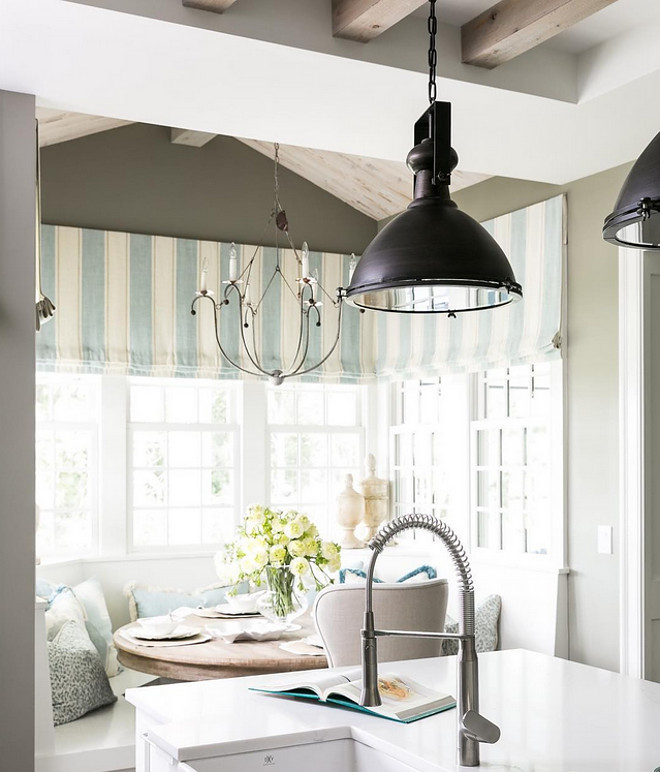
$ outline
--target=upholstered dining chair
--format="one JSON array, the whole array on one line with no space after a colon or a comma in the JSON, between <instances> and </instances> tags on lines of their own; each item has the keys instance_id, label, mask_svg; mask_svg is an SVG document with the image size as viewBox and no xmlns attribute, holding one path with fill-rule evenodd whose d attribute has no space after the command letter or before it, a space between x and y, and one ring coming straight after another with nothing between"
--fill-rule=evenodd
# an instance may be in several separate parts
<instances>
[{"instance_id":1,"label":"upholstered dining chair","mask_svg":"<svg viewBox=\"0 0 660 772\"><path fill-rule=\"evenodd\" d=\"M329 667L357 665L361 662L361 646L360 631L363 625L365 598L365 585L332 585L325 588L317 595L312 611L315 624L326 651ZM381 629L419 630L437 632L444 630L448 591L447 579L436 579L431 581L417 583L373 584L373 604L376 626ZM378 639L378 661L400 660L441 656L442 639L416 639L391 637Z\"/></svg>"}]
</instances>

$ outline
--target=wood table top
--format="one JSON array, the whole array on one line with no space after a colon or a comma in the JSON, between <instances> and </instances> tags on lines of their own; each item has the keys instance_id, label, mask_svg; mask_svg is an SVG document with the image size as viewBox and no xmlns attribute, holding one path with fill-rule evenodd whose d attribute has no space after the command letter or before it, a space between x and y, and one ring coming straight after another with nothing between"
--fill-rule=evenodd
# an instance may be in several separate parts
<instances>
[{"instance_id":1,"label":"wood table top","mask_svg":"<svg viewBox=\"0 0 660 772\"><path fill-rule=\"evenodd\" d=\"M283 634L278 641L242 641L229 644L219 639L195 644L161 647L140 645L125 637L121 632L133 627L135 623L131 623L120 628L114 633L114 642L117 648L120 663L131 669L165 678L188 681L306 670L327 667L326 655L295 654L279 648L282 642L300 640L316 632L310 613L306 613L294 622L301 625L301 629ZM225 620L204 618L191 614L182 621L187 625L203 631L205 627Z\"/></svg>"}]
</instances>

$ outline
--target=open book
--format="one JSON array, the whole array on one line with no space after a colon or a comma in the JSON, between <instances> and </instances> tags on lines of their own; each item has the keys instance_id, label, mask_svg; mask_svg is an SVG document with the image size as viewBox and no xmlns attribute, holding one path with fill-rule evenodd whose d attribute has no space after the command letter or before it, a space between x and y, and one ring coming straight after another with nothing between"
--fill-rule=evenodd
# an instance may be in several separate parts
<instances>
[{"instance_id":1,"label":"open book","mask_svg":"<svg viewBox=\"0 0 660 772\"><path fill-rule=\"evenodd\" d=\"M286 680L269 687L250 687L251 690L277 695L315 700L365 712L401 722L408 723L456 706L454 697L430 689L414 681L410 677L391 673L379 675L379 690L382 702L381 706L367 707L360 705L360 698L362 687L362 669L355 669L342 674L323 674L301 678Z\"/></svg>"}]
</instances>

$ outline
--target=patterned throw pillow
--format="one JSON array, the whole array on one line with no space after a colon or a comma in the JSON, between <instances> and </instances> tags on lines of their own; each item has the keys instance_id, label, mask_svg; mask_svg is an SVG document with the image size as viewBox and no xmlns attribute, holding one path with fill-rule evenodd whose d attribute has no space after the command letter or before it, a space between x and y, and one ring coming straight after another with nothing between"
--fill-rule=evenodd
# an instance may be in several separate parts
<instances>
[{"instance_id":1,"label":"patterned throw pillow","mask_svg":"<svg viewBox=\"0 0 660 772\"><path fill-rule=\"evenodd\" d=\"M477 653L497 650L498 644L498 622L501 609L501 596L493 594L485 598L483 602L475 609L475 637L476 649ZM442 649L442 655L454 655L458 653L459 641L452 639L443 640ZM445 626L445 632L452 633L459 633L459 624L447 614Z\"/></svg>"},{"instance_id":2,"label":"patterned throw pillow","mask_svg":"<svg viewBox=\"0 0 660 772\"><path fill-rule=\"evenodd\" d=\"M85 629L74 621L66 621L52 641L47 641L54 724L57 726L74 720L97 708L114 703L117 699L111 688L102 662Z\"/></svg>"}]
</instances>

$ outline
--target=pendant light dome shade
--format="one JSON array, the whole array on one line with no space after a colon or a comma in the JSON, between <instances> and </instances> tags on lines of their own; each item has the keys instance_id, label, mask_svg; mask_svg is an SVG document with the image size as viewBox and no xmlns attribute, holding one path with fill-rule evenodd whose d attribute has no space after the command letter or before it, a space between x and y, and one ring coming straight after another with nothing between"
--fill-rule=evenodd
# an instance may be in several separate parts
<instances>
[{"instance_id":1,"label":"pendant light dome shade","mask_svg":"<svg viewBox=\"0 0 660 772\"><path fill-rule=\"evenodd\" d=\"M459 312L500 306L522 297L521 287L517 284L509 261L497 243L479 223L457 208L447 193L445 197L428 197L414 200L407 209L388 224L367 247L355 270L346 294L347 300L358 307L387 311L455 314Z\"/></svg>"},{"instance_id":2,"label":"pendant light dome shade","mask_svg":"<svg viewBox=\"0 0 660 772\"><path fill-rule=\"evenodd\" d=\"M345 294L347 301L361 308L406 313L446 313L450 315L466 311L486 309L504 305L521 298L522 292L506 255L485 228L458 208L449 195L450 176L459 159L450 144L450 104L435 101L415 125L415 145L408 155L407 163L415 178L414 199L406 210L393 219L369 244L357 265Z\"/></svg>"},{"instance_id":3,"label":"pendant light dome shade","mask_svg":"<svg viewBox=\"0 0 660 772\"><path fill-rule=\"evenodd\" d=\"M647 249L660 249L660 132L651 142L636 161L623 184L613 212L605 220L603 231L603 239L615 245Z\"/></svg>"}]
</instances>

